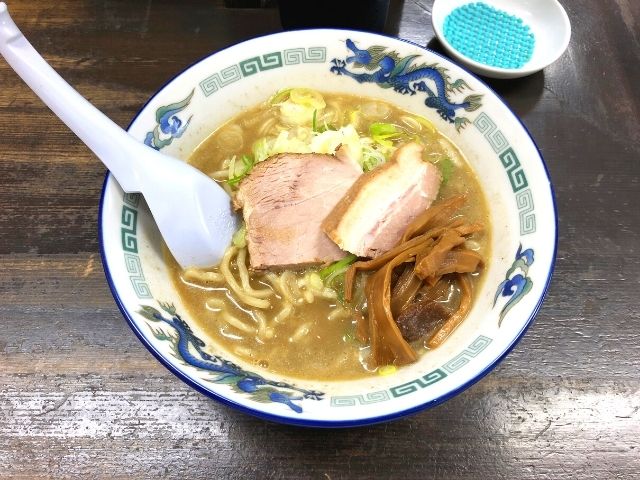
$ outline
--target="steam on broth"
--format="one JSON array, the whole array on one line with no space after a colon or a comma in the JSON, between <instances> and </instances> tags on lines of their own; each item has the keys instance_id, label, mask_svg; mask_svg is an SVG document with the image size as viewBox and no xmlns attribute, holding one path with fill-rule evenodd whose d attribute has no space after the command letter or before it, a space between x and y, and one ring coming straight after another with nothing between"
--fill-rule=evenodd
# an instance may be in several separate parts
<instances>
[{"instance_id":1,"label":"steam on broth","mask_svg":"<svg viewBox=\"0 0 640 480\"><path fill-rule=\"evenodd\" d=\"M237 357L274 372L300 378L327 380L354 379L377 373L386 374L438 346L465 317L482 276L483 259L487 259L490 232L486 204L477 179L457 147L425 119L384 102L343 94L321 93L305 89L287 89L276 94L272 99L241 114L212 133L192 154L188 161L223 185L243 212L247 224L237 233L220 266L209 270L181 269L167 251L166 256L174 283L193 319L211 339ZM296 195L292 188L307 188L308 199L317 196L314 189L327 187L321 205L329 211L311 227L305 225L297 238L275 238L286 230L268 215L278 215L280 196L265 208L263 196L277 195L279 178L286 176L282 199ZM379 181L387 190L395 180L401 196L387 207L394 210L392 220L375 217L382 204L369 205L386 194L376 191L375 178L405 162L403 156L419 162L404 168L426 168L424 185L436 182L433 206L417 211L412 202L425 202L426 192L411 185L412 195L400 191L406 181L395 171ZM284 245L291 249L304 244L311 228L320 228L326 262L322 265L305 251L288 253L275 259L268 248ZM322 187L321 174L331 168L343 169L346 180ZM383 243L376 243L369 230L353 232L368 214ZM388 240L391 226L399 226L396 239ZM366 257L356 247L369 241ZM260 212L263 225L250 212ZM297 212L290 209L284 217ZM318 214L315 207L308 215Z\"/></svg>"}]
</instances>

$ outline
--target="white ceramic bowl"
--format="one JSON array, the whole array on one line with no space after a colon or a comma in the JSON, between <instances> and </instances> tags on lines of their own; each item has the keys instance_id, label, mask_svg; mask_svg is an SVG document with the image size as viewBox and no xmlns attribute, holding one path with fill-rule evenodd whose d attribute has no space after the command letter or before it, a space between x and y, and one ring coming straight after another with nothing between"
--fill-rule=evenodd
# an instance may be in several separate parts
<instances>
[{"instance_id":1,"label":"white ceramic bowl","mask_svg":"<svg viewBox=\"0 0 640 480\"><path fill-rule=\"evenodd\" d=\"M200 392L248 413L281 422L311 426L353 426L393 419L442 402L484 377L511 349L527 329L540 306L551 275L556 245L556 218L552 188L540 153L520 121L485 84L444 58L415 44L375 34L342 30L309 30L281 33L250 40L211 55L182 72L149 100L130 125L130 134L183 159L218 126L245 109L260 103L286 86L304 86L324 91L349 93L385 100L430 119L443 133L455 141L477 173L491 208L492 254L484 272L485 278L469 317L442 346L392 375L345 382L319 382L286 378L233 357L197 328L173 287L162 256L160 237L142 197L124 193L112 177L106 179L101 202L100 227L102 257L109 285L122 312L141 342L173 373ZM416 56L401 68L388 70L408 56ZM371 64L368 69L352 61L354 56ZM166 119L164 130L158 123L157 113ZM348 50L347 39L353 41L357 51ZM428 89L416 90L416 83L423 81Z\"/></svg>"},{"instance_id":2,"label":"white ceramic bowl","mask_svg":"<svg viewBox=\"0 0 640 480\"><path fill-rule=\"evenodd\" d=\"M432 11L432 23L435 34L448 53L463 65L474 72L487 77L500 79L517 78L532 74L543 69L558 59L566 49L569 43L571 32L570 22L565 10L557 0L481 0L486 4L520 18L528 25L535 37L535 44L531 60L518 69L508 69L493 67L473 60L454 48L447 40L443 32L444 21L451 11L466 4L477 2L479 0L435 0Z\"/></svg>"}]
</instances>

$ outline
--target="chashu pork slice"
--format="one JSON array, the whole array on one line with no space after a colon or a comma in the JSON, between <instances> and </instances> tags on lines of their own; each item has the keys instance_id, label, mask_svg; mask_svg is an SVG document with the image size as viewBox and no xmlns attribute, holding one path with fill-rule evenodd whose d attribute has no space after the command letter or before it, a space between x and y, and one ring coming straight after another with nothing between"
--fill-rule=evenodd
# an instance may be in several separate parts
<instances>
[{"instance_id":1,"label":"chashu pork slice","mask_svg":"<svg viewBox=\"0 0 640 480\"><path fill-rule=\"evenodd\" d=\"M441 174L436 166L422 159L423 146L413 142L404 145L398 149L392 159L386 163L363 175L357 180L324 221L322 226L325 233L342 249L362 257L376 257L391 249L399 242L405 229L415 217L429 207L438 194L441 181Z\"/></svg>"},{"instance_id":2,"label":"chashu pork slice","mask_svg":"<svg viewBox=\"0 0 640 480\"><path fill-rule=\"evenodd\" d=\"M236 206L241 207L246 226L250 264L253 269L284 268L327 263L343 258L346 254L324 234L320 224L360 175L362 171L355 163L332 155L283 153L276 155L256 165L248 176L241 183L235 200Z\"/></svg>"}]
</instances>

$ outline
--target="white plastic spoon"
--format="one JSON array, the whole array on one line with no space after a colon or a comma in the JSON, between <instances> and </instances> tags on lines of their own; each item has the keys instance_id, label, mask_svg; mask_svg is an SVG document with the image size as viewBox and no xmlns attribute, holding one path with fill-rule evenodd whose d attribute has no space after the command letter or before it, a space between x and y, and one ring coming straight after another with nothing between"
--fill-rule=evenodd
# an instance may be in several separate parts
<instances>
[{"instance_id":1,"label":"white plastic spoon","mask_svg":"<svg viewBox=\"0 0 640 480\"><path fill-rule=\"evenodd\" d=\"M42 100L95 154L108 168L126 192L142 192L164 239L177 262L184 267L193 266L204 267L218 265L238 226L237 219L232 210L229 195L211 179L190 165L165 155L137 141L86 100L56 73L48 63L41 57L16 26L8 12L5 2L0 2L0 52L15 71Z\"/></svg>"}]
</instances>

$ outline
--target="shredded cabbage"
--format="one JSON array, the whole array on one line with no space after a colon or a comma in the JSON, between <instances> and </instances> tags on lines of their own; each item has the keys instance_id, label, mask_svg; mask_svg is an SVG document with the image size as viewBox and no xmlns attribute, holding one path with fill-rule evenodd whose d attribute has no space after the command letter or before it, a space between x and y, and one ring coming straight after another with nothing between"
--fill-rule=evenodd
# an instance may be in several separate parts
<instances>
[{"instance_id":1,"label":"shredded cabbage","mask_svg":"<svg viewBox=\"0 0 640 480\"><path fill-rule=\"evenodd\" d=\"M358 127L361 117L361 113L359 109L358 109L351 111L348 115L350 124L351 124L356 128Z\"/></svg>"},{"instance_id":2,"label":"shredded cabbage","mask_svg":"<svg viewBox=\"0 0 640 480\"><path fill-rule=\"evenodd\" d=\"M280 105L280 113L282 118L286 123L294 125L303 125L311 122L312 120L314 109L288 101Z\"/></svg>"},{"instance_id":3,"label":"shredded cabbage","mask_svg":"<svg viewBox=\"0 0 640 480\"><path fill-rule=\"evenodd\" d=\"M326 104L321 94L313 90L304 88L293 88L280 91L270 99L269 103L280 109L280 121L291 126L279 127L279 133L268 135L257 140L252 146L250 155L243 155L239 159L234 156L225 162L229 170L229 186L237 186L244 177L249 174L254 166L273 155L281 153L313 153L334 154L337 148L343 145L348 151L349 155L365 172L369 171L386 162L396 150L395 143L399 140L410 136L406 130L391 123L379 122L372 123L369 128L369 136L360 136L356 129L363 113L359 107L348 114L349 124L337 129L330 125L318 125L318 120ZM431 124L426 120L416 116L414 120L427 128Z\"/></svg>"},{"instance_id":4,"label":"shredded cabbage","mask_svg":"<svg viewBox=\"0 0 640 480\"><path fill-rule=\"evenodd\" d=\"M326 104L321 94L313 90L304 88L294 88L288 91L288 100L278 103L281 116L284 122L293 125L308 125L312 122L314 115L325 108Z\"/></svg>"},{"instance_id":5,"label":"shredded cabbage","mask_svg":"<svg viewBox=\"0 0 640 480\"><path fill-rule=\"evenodd\" d=\"M350 153L355 161L361 164L362 154L362 146L360 137L355 129L352 125L348 125L337 130L327 130L321 133L314 134L310 144L310 150L315 153L320 153L333 154L340 145L344 145L348 148Z\"/></svg>"},{"instance_id":6,"label":"shredded cabbage","mask_svg":"<svg viewBox=\"0 0 640 480\"><path fill-rule=\"evenodd\" d=\"M292 88L289 95L289 100L296 104L309 107L315 110L320 110L325 108L326 104L321 94L313 90L304 88Z\"/></svg>"},{"instance_id":7,"label":"shredded cabbage","mask_svg":"<svg viewBox=\"0 0 640 480\"><path fill-rule=\"evenodd\" d=\"M345 145L355 160L362 166L362 159L363 145L360 137L352 125L348 125L337 130L326 130L322 132L314 132L308 127L300 127L290 130L284 130L274 137L263 137L254 143L252 151L256 164L271 156L280 153L317 153L334 154L336 149L341 145Z\"/></svg>"},{"instance_id":8,"label":"shredded cabbage","mask_svg":"<svg viewBox=\"0 0 640 480\"><path fill-rule=\"evenodd\" d=\"M271 149L270 155L287 152L290 153L307 153L311 151L309 147L309 142L304 139L308 137L305 133L304 129L300 129L296 132L284 131L280 132L273 142Z\"/></svg>"},{"instance_id":9,"label":"shredded cabbage","mask_svg":"<svg viewBox=\"0 0 640 480\"><path fill-rule=\"evenodd\" d=\"M265 137L261 138L254 143L252 150L256 163L263 162L266 158L279 153L309 153L312 151L309 146L309 140L311 137L311 130L307 128L301 127L292 131L285 130L281 131L277 136Z\"/></svg>"},{"instance_id":10,"label":"shredded cabbage","mask_svg":"<svg viewBox=\"0 0 640 480\"><path fill-rule=\"evenodd\" d=\"M270 150L271 148L267 139L267 137L262 137L255 142L252 147L252 152L256 162L257 163L261 162L267 158L270 154Z\"/></svg>"},{"instance_id":11,"label":"shredded cabbage","mask_svg":"<svg viewBox=\"0 0 640 480\"><path fill-rule=\"evenodd\" d=\"M435 127L433 126L432 122L421 116L415 115L414 114L413 119L414 119L431 133L435 133L436 131Z\"/></svg>"}]
</instances>

